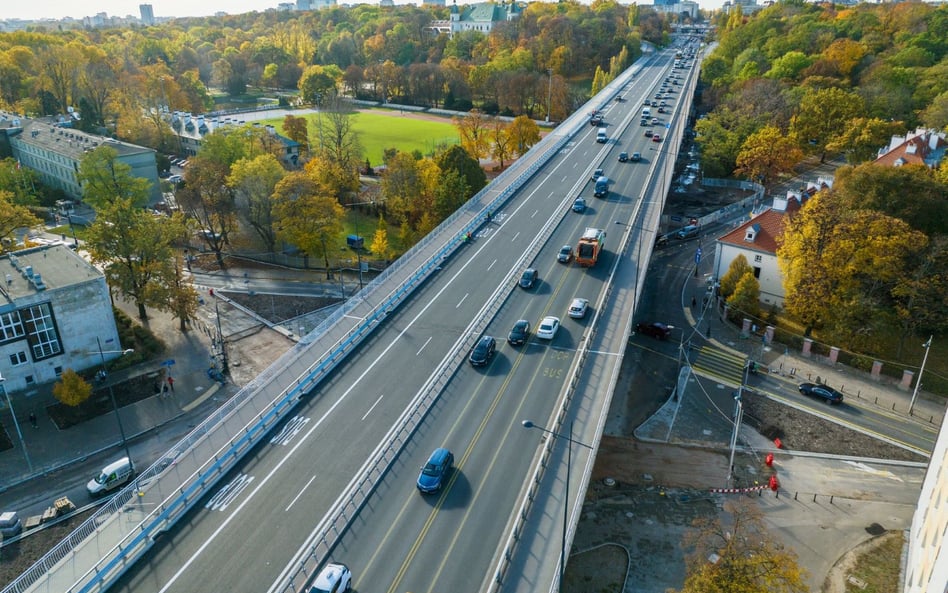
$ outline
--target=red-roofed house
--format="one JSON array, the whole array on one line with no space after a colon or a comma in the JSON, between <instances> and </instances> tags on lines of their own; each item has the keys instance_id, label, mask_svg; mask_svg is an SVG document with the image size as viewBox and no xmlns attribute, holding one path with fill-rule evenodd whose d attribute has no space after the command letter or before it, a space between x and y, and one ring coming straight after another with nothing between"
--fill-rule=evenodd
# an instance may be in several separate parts
<instances>
[{"instance_id":1,"label":"red-roofed house","mask_svg":"<svg viewBox=\"0 0 948 593\"><path fill-rule=\"evenodd\" d=\"M924 165L930 168L937 168L944 157L946 146L946 133L920 128L913 132L909 132L904 136L893 136L889 145L881 149L874 164L894 167L912 164Z\"/></svg>"},{"instance_id":2,"label":"red-roofed house","mask_svg":"<svg viewBox=\"0 0 948 593\"><path fill-rule=\"evenodd\" d=\"M787 218L801 208L800 195L790 193L787 199L775 199L774 206L762 212L750 220L717 239L715 249L715 268L714 277L719 279L727 273L732 261L740 255L744 256L753 269L760 286L760 299L762 303L782 307L784 298L783 277L777 262L776 252L778 239L782 234Z\"/></svg>"}]
</instances>

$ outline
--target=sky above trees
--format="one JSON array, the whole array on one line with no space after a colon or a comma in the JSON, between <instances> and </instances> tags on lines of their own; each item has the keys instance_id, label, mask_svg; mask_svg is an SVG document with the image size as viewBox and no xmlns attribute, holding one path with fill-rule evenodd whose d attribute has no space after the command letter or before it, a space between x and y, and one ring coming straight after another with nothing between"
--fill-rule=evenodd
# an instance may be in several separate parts
<instances>
[{"instance_id":1,"label":"sky above trees","mask_svg":"<svg viewBox=\"0 0 948 593\"><path fill-rule=\"evenodd\" d=\"M156 17L208 16L220 12L235 14L276 8L282 0L204 0L198 3L191 0L94 0L84 3L78 3L73 0L36 0L32 2L11 2L4 6L1 19L38 19L47 18L58 19L69 17L78 19L104 12L111 16L123 17L129 15L139 17L139 4L148 3L152 5ZM708 10L721 8L724 0L698 0L700 8ZM404 0L395 0L395 4L421 4L420 0L412 2ZM362 3L364 0L346 0L346 3ZM457 4L468 4L469 0L460 0ZM378 3L374 0L369 3Z\"/></svg>"}]
</instances>

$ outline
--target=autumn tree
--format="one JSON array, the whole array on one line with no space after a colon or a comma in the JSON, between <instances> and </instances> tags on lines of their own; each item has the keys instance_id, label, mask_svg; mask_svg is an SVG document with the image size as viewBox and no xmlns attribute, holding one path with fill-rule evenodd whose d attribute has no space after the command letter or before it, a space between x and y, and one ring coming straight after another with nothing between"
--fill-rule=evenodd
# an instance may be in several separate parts
<instances>
[{"instance_id":1,"label":"autumn tree","mask_svg":"<svg viewBox=\"0 0 948 593\"><path fill-rule=\"evenodd\" d=\"M738 283L743 276L748 273L753 274L753 269L743 254L738 254L731 262L727 271L720 280L720 285L719 289L722 296L726 298L733 294Z\"/></svg>"},{"instance_id":2,"label":"autumn tree","mask_svg":"<svg viewBox=\"0 0 948 593\"><path fill-rule=\"evenodd\" d=\"M287 114L284 119L283 126L283 130L290 139L300 144L303 154L308 155L310 149L308 135L308 126L306 118L302 117L296 117L291 114Z\"/></svg>"},{"instance_id":3,"label":"autumn tree","mask_svg":"<svg viewBox=\"0 0 948 593\"><path fill-rule=\"evenodd\" d=\"M251 159L241 159L232 166L230 174L227 178L227 184L234 192L236 208L244 215L246 221L264 243L269 253L275 251L276 237L273 222L273 193L277 183L285 176L285 171L276 158L269 154L264 154Z\"/></svg>"},{"instance_id":4,"label":"autumn tree","mask_svg":"<svg viewBox=\"0 0 948 593\"><path fill-rule=\"evenodd\" d=\"M380 215L376 229L373 235L373 239L370 246L370 251L381 258L388 259L391 254L391 247L388 239L387 226L383 217Z\"/></svg>"},{"instance_id":5,"label":"autumn tree","mask_svg":"<svg viewBox=\"0 0 948 593\"><path fill-rule=\"evenodd\" d=\"M796 556L768 532L764 524L762 512L749 497L738 497L724 502L725 520L717 516L697 519L693 524L694 530L687 535L683 543L687 550L685 583L679 593L716 593L720 592L761 593L804 593L808 591L805 571L799 566Z\"/></svg>"},{"instance_id":6,"label":"autumn tree","mask_svg":"<svg viewBox=\"0 0 948 593\"><path fill-rule=\"evenodd\" d=\"M836 88L824 88L804 94L796 113L791 122L791 132L796 138L821 156L821 163L825 162L827 146L834 142L851 120L864 115L865 108L864 103L859 95Z\"/></svg>"},{"instance_id":7,"label":"autumn tree","mask_svg":"<svg viewBox=\"0 0 948 593\"><path fill-rule=\"evenodd\" d=\"M230 167L207 156L203 152L190 160L191 164L186 170L184 187L176 193L176 198L181 208L198 224L200 237L214 253L218 263L223 270L226 266L223 256L223 247L229 243L229 235L237 229L236 203L233 191L227 184Z\"/></svg>"},{"instance_id":8,"label":"autumn tree","mask_svg":"<svg viewBox=\"0 0 948 593\"><path fill-rule=\"evenodd\" d=\"M355 114L350 104L336 97L321 110L317 122L320 139L320 148L318 155L336 167L334 180L330 189L337 198L341 200L359 188L358 170L362 156L362 149L358 134L353 127Z\"/></svg>"},{"instance_id":9,"label":"autumn tree","mask_svg":"<svg viewBox=\"0 0 948 593\"><path fill-rule=\"evenodd\" d=\"M479 161L488 154L490 147L490 138L491 134L488 119L483 113L477 110L472 110L465 116L454 117L453 122L459 133L461 147L475 159Z\"/></svg>"},{"instance_id":10,"label":"autumn tree","mask_svg":"<svg viewBox=\"0 0 948 593\"><path fill-rule=\"evenodd\" d=\"M5 190L0 190L0 239L14 239L16 229L33 227L39 225L42 221L32 214L29 208L15 203L13 194ZM6 243L0 242L0 246ZM0 248L5 250L5 246Z\"/></svg>"},{"instance_id":11,"label":"autumn tree","mask_svg":"<svg viewBox=\"0 0 948 593\"><path fill-rule=\"evenodd\" d=\"M512 141L508 133L508 124L499 118L494 117L490 121L490 138L492 146L491 151L491 156L499 161L500 168L503 169L507 160L512 155Z\"/></svg>"},{"instance_id":12,"label":"autumn tree","mask_svg":"<svg viewBox=\"0 0 948 593\"><path fill-rule=\"evenodd\" d=\"M526 116L522 115L515 118L509 125L507 130L507 134L511 142L511 153L519 157L527 153L534 145L540 141L540 132L539 127L533 120Z\"/></svg>"},{"instance_id":13,"label":"autumn tree","mask_svg":"<svg viewBox=\"0 0 948 593\"><path fill-rule=\"evenodd\" d=\"M793 171L795 166L803 159L803 154L796 144L776 127L772 126L765 126L752 134L745 140L737 156L735 173L746 176L750 180L766 185L775 178Z\"/></svg>"},{"instance_id":14,"label":"autumn tree","mask_svg":"<svg viewBox=\"0 0 948 593\"><path fill-rule=\"evenodd\" d=\"M887 145L893 135L904 129L904 123L884 120L879 118L856 117L848 122L843 128L840 134L828 143L826 147L829 151L845 153L847 162L854 165L875 159L879 148Z\"/></svg>"},{"instance_id":15,"label":"autumn tree","mask_svg":"<svg viewBox=\"0 0 948 593\"><path fill-rule=\"evenodd\" d=\"M53 393L57 400L63 404L72 407L78 406L90 398L92 391L92 385L86 381L72 369L67 368L63 370L59 380L53 385Z\"/></svg>"},{"instance_id":16,"label":"autumn tree","mask_svg":"<svg viewBox=\"0 0 948 593\"><path fill-rule=\"evenodd\" d=\"M427 208L425 198L431 194L422 174L421 165L410 153L398 152L387 160L387 165L381 181L381 190L383 199L389 212L393 213L398 221L408 223L410 228L420 221L422 214Z\"/></svg>"},{"instance_id":17,"label":"autumn tree","mask_svg":"<svg viewBox=\"0 0 948 593\"><path fill-rule=\"evenodd\" d=\"M752 272L746 272L737 283L733 292L726 300L727 303L735 313L739 312L744 315L749 315L753 317L759 316L760 312L760 286L758 281Z\"/></svg>"},{"instance_id":18,"label":"autumn tree","mask_svg":"<svg viewBox=\"0 0 948 593\"><path fill-rule=\"evenodd\" d=\"M342 78L342 72L336 65L311 65L304 70L299 80L298 86L303 102L309 104L321 104L323 98L330 99L336 92L336 85Z\"/></svg>"},{"instance_id":19,"label":"autumn tree","mask_svg":"<svg viewBox=\"0 0 948 593\"><path fill-rule=\"evenodd\" d=\"M143 207L148 201L151 183L146 179L133 176L129 165L119 160L117 151L110 146L101 145L85 155L80 162L77 178L83 189L85 202L97 210L106 206L113 201L128 200L134 207Z\"/></svg>"},{"instance_id":20,"label":"autumn tree","mask_svg":"<svg viewBox=\"0 0 948 593\"><path fill-rule=\"evenodd\" d=\"M278 224L278 237L295 246L308 256L322 258L326 269L327 279L331 279L331 268L329 256L337 247L342 228L342 222L345 212L343 208L334 197L319 193L320 188L313 187L314 193L307 192L294 198L284 192L279 192L274 211Z\"/></svg>"}]
</instances>

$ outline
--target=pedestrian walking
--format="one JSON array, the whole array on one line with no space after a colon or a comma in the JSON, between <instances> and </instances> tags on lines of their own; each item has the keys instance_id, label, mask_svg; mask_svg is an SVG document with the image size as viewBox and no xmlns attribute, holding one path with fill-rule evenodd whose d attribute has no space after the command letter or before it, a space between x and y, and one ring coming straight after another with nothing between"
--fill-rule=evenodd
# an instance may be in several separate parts
<instances>
[{"instance_id":1,"label":"pedestrian walking","mask_svg":"<svg viewBox=\"0 0 948 593\"><path fill-rule=\"evenodd\" d=\"M36 416L34 412L32 410L29 415L29 421L33 428L38 428L38 421Z\"/></svg>"},{"instance_id":2,"label":"pedestrian walking","mask_svg":"<svg viewBox=\"0 0 948 593\"><path fill-rule=\"evenodd\" d=\"M691 300L691 308L693 309L695 308L697 303L696 298L694 295Z\"/></svg>"},{"instance_id":3,"label":"pedestrian walking","mask_svg":"<svg viewBox=\"0 0 948 593\"><path fill-rule=\"evenodd\" d=\"M170 387L171 392L174 392L174 381L173 377L169 375L167 379L168 386Z\"/></svg>"}]
</instances>

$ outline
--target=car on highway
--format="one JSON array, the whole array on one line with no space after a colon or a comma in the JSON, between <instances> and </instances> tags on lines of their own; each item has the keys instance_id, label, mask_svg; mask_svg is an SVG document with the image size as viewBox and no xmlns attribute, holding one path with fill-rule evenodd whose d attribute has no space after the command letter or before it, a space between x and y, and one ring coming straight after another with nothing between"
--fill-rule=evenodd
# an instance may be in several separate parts
<instances>
[{"instance_id":1,"label":"car on highway","mask_svg":"<svg viewBox=\"0 0 948 593\"><path fill-rule=\"evenodd\" d=\"M552 340L555 336L560 326L560 319L554 316L547 316L542 319L537 329L536 334L537 338L548 340Z\"/></svg>"},{"instance_id":2,"label":"car on highway","mask_svg":"<svg viewBox=\"0 0 948 593\"><path fill-rule=\"evenodd\" d=\"M604 172L602 168L599 168L595 169L591 176L591 180L594 181L598 179L599 177L603 176Z\"/></svg>"},{"instance_id":3,"label":"car on highway","mask_svg":"<svg viewBox=\"0 0 948 593\"><path fill-rule=\"evenodd\" d=\"M469 357L469 361L472 366L483 366L487 364L494 354L496 349L496 340L492 336L484 335L479 340L470 353Z\"/></svg>"},{"instance_id":4,"label":"car on highway","mask_svg":"<svg viewBox=\"0 0 948 593\"><path fill-rule=\"evenodd\" d=\"M828 404L839 404L843 402L844 398L843 394L833 388L826 385L810 383L801 383L798 387L801 394L822 399Z\"/></svg>"},{"instance_id":5,"label":"car on highway","mask_svg":"<svg viewBox=\"0 0 948 593\"><path fill-rule=\"evenodd\" d=\"M641 154L638 152L633 152L630 158L631 162L639 162L641 159Z\"/></svg>"},{"instance_id":6,"label":"car on highway","mask_svg":"<svg viewBox=\"0 0 948 593\"><path fill-rule=\"evenodd\" d=\"M416 483L417 489L424 493L432 493L440 490L445 480L453 465L454 457L452 453L446 448L438 448L433 451L420 473Z\"/></svg>"},{"instance_id":7,"label":"car on highway","mask_svg":"<svg viewBox=\"0 0 948 593\"><path fill-rule=\"evenodd\" d=\"M524 289L528 289L532 288L535 284L538 278L538 271L533 268L527 268L522 274L519 281L519 286Z\"/></svg>"},{"instance_id":8,"label":"car on highway","mask_svg":"<svg viewBox=\"0 0 948 593\"><path fill-rule=\"evenodd\" d=\"M345 564L339 563L331 562L322 569L314 581L309 593L345 593L351 590L352 575L350 570Z\"/></svg>"},{"instance_id":9,"label":"car on highway","mask_svg":"<svg viewBox=\"0 0 948 593\"><path fill-rule=\"evenodd\" d=\"M651 138L653 134L653 131L648 129L644 132L644 136L647 138Z\"/></svg>"},{"instance_id":10,"label":"car on highway","mask_svg":"<svg viewBox=\"0 0 948 593\"><path fill-rule=\"evenodd\" d=\"M671 332L671 328L666 324L659 322L649 322L647 323L638 323L636 326L636 332L658 339L663 340L669 336Z\"/></svg>"},{"instance_id":11,"label":"car on highway","mask_svg":"<svg viewBox=\"0 0 948 593\"><path fill-rule=\"evenodd\" d=\"M588 310L588 299L576 297L571 303L568 310L568 316L571 318L580 319L584 318Z\"/></svg>"},{"instance_id":12,"label":"car on highway","mask_svg":"<svg viewBox=\"0 0 948 593\"><path fill-rule=\"evenodd\" d=\"M526 319L521 319L514 324L509 333L507 339L508 343L512 345L521 345L525 343L529 336L530 324Z\"/></svg>"},{"instance_id":13,"label":"car on highway","mask_svg":"<svg viewBox=\"0 0 948 593\"><path fill-rule=\"evenodd\" d=\"M652 136L652 141L655 142L661 142L661 136L657 133Z\"/></svg>"},{"instance_id":14,"label":"car on highway","mask_svg":"<svg viewBox=\"0 0 948 593\"><path fill-rule=\"evenodd\" d=\"M618 159L619 162L626 162L629 160L629 156L627 152L620 152Z\"/></svg>"},{"instance_id":15,"label":"car on highway","mask_svg":"<svg viewBox=\"0 0 948 593\"><path fill-rule=\"evenodd\" d=\"M568 263L572 260L573 256L573 248L569 245L563 245L560 250L557 256L557 261L561 263Z\"/></svg>"},{"instance_id":16,"label":"car on highway","mask_svg":"<svg viewBox=\"0 0 948 593\"><path fill-rule=\"evenodd\" d=\"M583 213L585 211L587 204L585 198L581 197L577 197L574 201L571 208L573 212L579 213Z\"/></svg>"}]
</instances>

